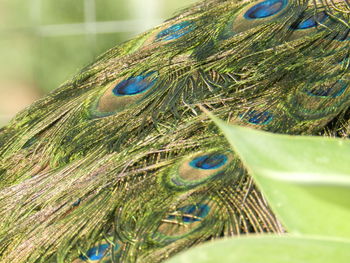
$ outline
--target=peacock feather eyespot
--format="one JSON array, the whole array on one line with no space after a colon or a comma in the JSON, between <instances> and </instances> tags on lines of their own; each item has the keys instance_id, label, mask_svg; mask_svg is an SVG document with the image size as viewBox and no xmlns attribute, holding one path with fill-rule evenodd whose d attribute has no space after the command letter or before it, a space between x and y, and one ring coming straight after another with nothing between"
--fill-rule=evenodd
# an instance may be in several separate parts
<instances>
[{"instance_id":1,"label":"peacock feather eyespot","mask_svg":"<svg viewBox=\"0 0 350 263\"><path fill-rule=\"evenodd\" d=\"M337 112L338 108L349 103L349 95L346 91L349 84L348 80L344 79L339 79L339 74L329 79L322 78L318 80L305 85L290 95L285 103L285 105L291 115L297 120L318 120Z\"/></svg>"},{"instance_id":2,"label":"peacock feather eyespot","mask_svg":"<svg viewBox=\"0 0 350 263\"><path fill-rule=\"evenodd\" d=\"M208 152L195 154L188 157L183 161L176 167L169 171L165 172L162 178L164 184L168 187L178 191L188 190L197 187L206 183L210 180L224 175L224 171L232 160L232 155L228 152L227 152L213 150Z\"/></svg>"},{"instance_id":3,"label":"peacock feather eyespot","mask_svg":"<svg viewBox=\"0 0 350 263\"><path fill-rule=\"evenodd\" d=\"M233 19L230 19L224 29L221 33L220 38L223 39L227 39L239 33L247 31L255 27L258 27L266 23L282 18L286 15L291 7L291 1L287 0L266 0L264 1L259 1L258 3L246 5L239 13L234 14Z\"/></svg>"},{"instance_id":4,"label":"peacock feather eyespot","mask_svg":"<svg viewBox=\"0 0 350 263\"><path fill-rule=\"evenodd\" d=\"M284 9L288 4L288 0L266 0L264 1L259 3L250 8L243 16L247 19L259 19L269 17L275 15Z\"/></svg>"},{"instance_id":5,"label":"peacock feather eyespot","mask_svg":"<svg viewBox=\"0 0 350 263\"><path fill-rule=\"evenodd\" d=\"M117 84L113 84L108 86L98 98L92 104L90 108L90 112L92 117L96 118L109 116L114 114L119 111L121 111L137 102L141 100L145 94L149 92L156 84L158 80L157 73L158 72L152 71L148 73L130 77L123 80L119 80Z\"/></svg>"},{"instance_id":6,"label":"peacock feather eyespot","mask_svg":"<svg viewBox=\"0 0 350 263\"><path fill-rule=\"evenodd\" d=\"M210 207L206 204L202 204L198 203L200 204L190 205L184 206L179 208L176 212L169 215L168 214L167 220L175 220L180 221L187 224L201 221L208 215L210 211Z\"/></svg>"},{"instance_id":7,"label":"peacock feather eyespot","mask_svg":"<svg viewBox=\"0 0 350 263\"><path fill-rule=\"evenodd\" d=\"M161 221L157 231L152 238L159 241L162 245L167 245L179 239L193 234L200 233L201 229L204 229L211 220L206 220L213 217L215 213L215 203L202 200L198 202L187 202L183 204L174 210L169 212Z\"/></svg>"},{"instance_id":8,"label":"peacock feather eyespot","mask_svg":"<svg viewBox=\"0 0 350 263\"><path fill-rule=\"evenodd\" d=\"M189 33L194 29L193 24L193 22L189 21L184 21L177 24L173 25L168 28L165 29L158 33L156 37L156 41L168 41L178 39L185 35Z\"/></svg>"},{"instance_id":9,"label":"peacock feather eyespot","mask_svg":"<svg viewBox=\"0 0 350 263\"><path fill-rule=\"evenodd\" d=\"M266 125L270 123L273 119L274 117L272 113L268 111L249 110L245 113L240 115L241 119L250 123L254 125Z\"/></svg>"},{"instance_id":10,"label":"peacock feather eyespot","mask_svg":"<svg viewBox=\"0 0 350 263\"><path fill-rule=\"evenodd\" d=\"M335 98L340 96L344 93L348 86L348 85L345 81L341 80L337 80L333 85L323 85L315 87L313 87L305 91L308 95L318 97L322 97Z\"/></svg>"},{"instance_id":11,"label":"peacock feather eyespot","mask_svg":"<svg viewBox=\"0 0 350 263\"><path fill-rule=\"evenodd\" d=\"M115 257L118 252L120 246L117 242L113 246L109 244L105 243L104 244L100 244L90 249L84 254L80 255L79 258L85 262L111 262L109 261L112 255L115 259Z\"/></svg>"},{"instance_id":12,"label":"peacock feather eyespot","mask_svg":"<svg viewBox=\"0 0 350 263\"><path fill-rule=\"evenodd\" d=\"M290 28L293 30L303 30L312 28L317 27L318 24L322 23L329 17L325 11L321 11L315 15L312 15L303 20L292 25L291 26Z\"/></svg>"},{"instance_id":13,"label":"peacock feather eyespot","mask_svg":"<svg viewBox=\"0 0 350 263\"><path fill-rule=\"evenodd\" d=\"M107 254L108 250L110 246L109 244L101 244L101 245L94 247L90 249L86 252L86 255L81 255L80 258L81 259L85 261L98 261L105 257Z\"/></svg>"}]
</instances>

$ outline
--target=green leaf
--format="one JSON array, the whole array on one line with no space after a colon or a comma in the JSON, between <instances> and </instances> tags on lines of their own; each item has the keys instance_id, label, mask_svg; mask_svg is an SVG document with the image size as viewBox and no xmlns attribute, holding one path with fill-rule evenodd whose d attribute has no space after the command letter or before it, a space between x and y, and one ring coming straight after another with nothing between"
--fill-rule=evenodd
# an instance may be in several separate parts
<instances>
[{"instance_id":1,"label":"green leaf","mask_svg":"<svg viewBox=\"0 0 350 263\"><path fill-rule=\"evenodd\" d=\"M350 238L350 142L346 140L320 137L314 137L279 135L242 127L230 125L212 116L211 117L216 123L220 127L235 150L240 156L248 171L254 178L260 190L264 193L272 208L289 232Z\"/></svg>"},{"instance_id":2,"label":"green leaf","mask_svg":"<svg viewBox=\"0 0 350 263\"><path fill-rule=\"evenodd\" d=\"M170 259L166 263L245 263L328 263L332 262L341 263L348 263L350 255L349 242L338 240L331 240L306 237L280 236L267 236L253 237L249 237L235 238L207 243L203 245L193 248Z\"/></svg>"}]
</instances>

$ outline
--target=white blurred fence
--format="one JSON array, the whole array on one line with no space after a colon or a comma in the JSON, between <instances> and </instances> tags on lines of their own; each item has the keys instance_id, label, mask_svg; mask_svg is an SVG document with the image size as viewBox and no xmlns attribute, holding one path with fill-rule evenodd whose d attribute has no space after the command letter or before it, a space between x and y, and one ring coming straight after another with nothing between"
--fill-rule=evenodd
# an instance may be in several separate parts
<instances>
[{"instance_id":1,"label":"white blurred fence","mask_svg":"<svg viewBox=\"0 0 350 263\"><path fill-rule=\"evenodd\" d=\"M161 22L160 17L160 0L129 0L125 1L132 15L131 19L125 20L101 21L96 21L96 6L98 3L103 4L103 0L84 0L84 22L82 23L64 24L40 25L41 9L41 5L42 1L48 1L46 0L32 0L31 11L31 16L34 23L38 25L37 30L38 33L43 36L54 36L77 35L85 34L90 36L93 39L96 34L103 33L126 32L141 32L153 27Z\"/></svg>"},{"instance_id":2,"label":"white blurred fence","mask_svg":"<svg viewBox=\"0 0 350 263\"><path fill-rule=\"evenodd\" d=\"M127 7L128 14L130 14L129 18L125 20L118 20L118 17L110 21L98 21L96 14L96 7L98 4L103 5L107 3L103 0L85 0L81 1L81 10L84 10L84 18L82 22L76 23L47 24L43 23L43 7L44 3L47 4L47 1L60 1L58 0L23 0L25 1L29 1L29 10L30 20L28 24L31 28L31 32L35 32L40 37L59 37L80 35L84 35L92 48L96 45L96 39L98 34L109 33L117 33L124 32L134 34L147 30L160 23L161 23L161 1L164 5L164 0L118 0L114 0L116 5L119 3L123 4L123 11ZM13 116L14 112L11 110L2 111L0 106L0 127L5 123L7 123ZM7 107L2 104L2 108Z\"/></svg>"}]
</instances>

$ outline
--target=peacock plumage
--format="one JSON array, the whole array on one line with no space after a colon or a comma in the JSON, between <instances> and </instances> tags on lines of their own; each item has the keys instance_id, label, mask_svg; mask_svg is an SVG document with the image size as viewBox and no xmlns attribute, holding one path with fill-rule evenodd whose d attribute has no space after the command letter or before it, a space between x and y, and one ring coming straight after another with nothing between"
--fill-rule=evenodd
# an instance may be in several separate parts
<instances>
[{"instance_id":1,"label":"peacock plumage","mask_svg":"<svg viewBox=\"0 0 350 263\"><path fill-rule=\"evenodd\" d=\"M123 262L160 262L178 252L201 242L222 237L247 233L284 232L283 227L276 219L239 160L217 128L198 107L203 105L217 116L229 122L278 133L319 135L346 137L350 134L350 93L349 84L350 2L346 0L267 0L263 1L233 0L207 0L192 6L161 25L123 44L108 51L66 83L16 116L9 125L0 129L0 263Z\"/></svg>"}]
</instances>

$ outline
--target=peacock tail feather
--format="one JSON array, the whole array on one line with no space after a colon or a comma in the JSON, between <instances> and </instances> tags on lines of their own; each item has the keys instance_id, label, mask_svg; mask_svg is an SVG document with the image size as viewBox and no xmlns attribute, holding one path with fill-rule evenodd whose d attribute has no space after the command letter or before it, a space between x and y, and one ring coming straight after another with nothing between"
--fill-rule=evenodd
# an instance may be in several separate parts
<instances>
[{"instance_id":1,"label":"peacock tail feather","mask_svg":"<svg viewBox=\"0 0 350 263\"><path fill-rule=\"evenodd\" d=\"M349 83L350 3L346 0L268 0L262 1L208 0L196 4L159 26L127 42L108 51L62 86L17 115L9 125L0 130L0 261L4 263L123 262L160 262L176 253L198 243L222 237L248 233L283 232L283 228L277 220L247 174L245 169L218 129L198 107L203 105L225 121L278 133L349 137L350 95Z\"/></svg>"}]
</instances>

